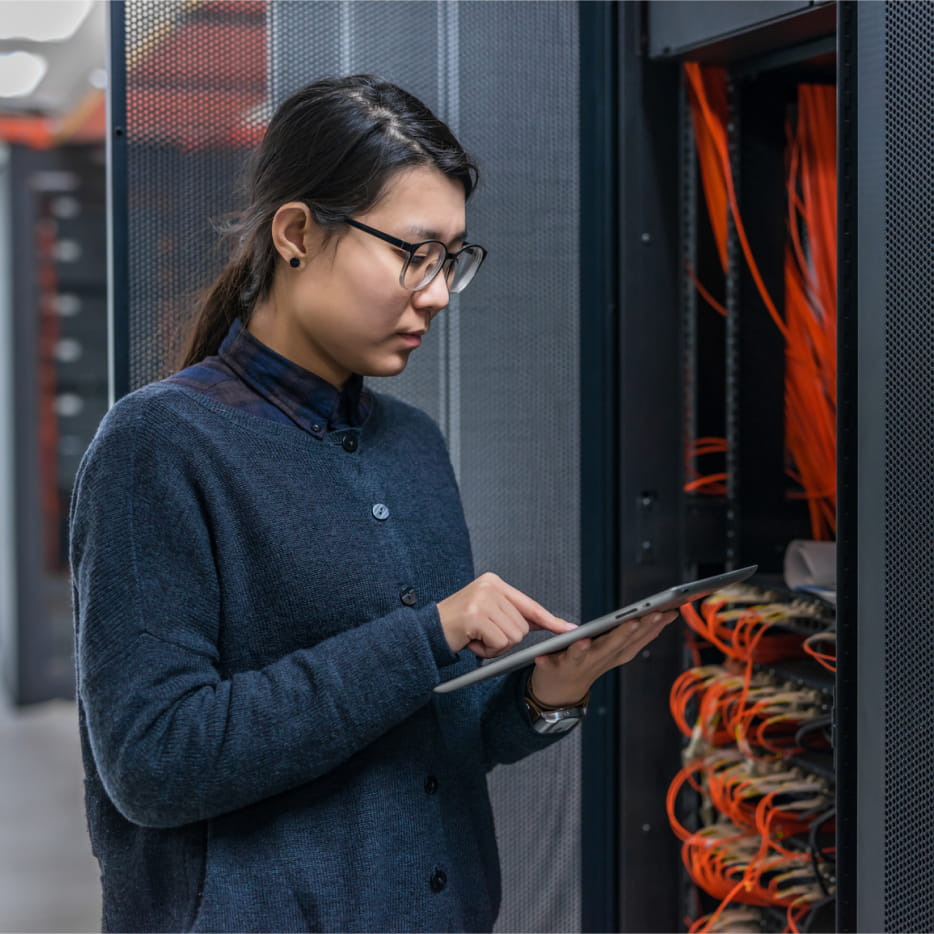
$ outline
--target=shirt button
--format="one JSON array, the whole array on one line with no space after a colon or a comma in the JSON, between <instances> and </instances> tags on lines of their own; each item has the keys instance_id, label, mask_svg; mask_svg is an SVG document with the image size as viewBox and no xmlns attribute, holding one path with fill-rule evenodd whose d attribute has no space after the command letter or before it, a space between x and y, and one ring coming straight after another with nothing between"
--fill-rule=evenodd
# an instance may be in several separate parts
<instances>
[{"instance_id":1,"label":"shirt button","mask_svg":"<svg viewBox=\"0 0 934 934\"><path fill-rule=\"evenodd\" d=\"M430 878L430 886L432 891L436 893L440 892L445 888L447 881L446 873L440 869L436 869L432 874Z\"/></svg>"},{"instance_id":2,"label":"shirt button","mask_svg":"<svg viewBox=\"0 0 934 934\"><path fill-rule=\"evenodd\" d=\"M345 451L352 454L357 448L358 444L357 438L353 435L346 435L342 440L342 445Z\"/></svg>"},{"instance_id":3,"label":"shirt button","mask_svg":"<svg viewBox=\"0 0 934 934\"><path fill-rule=\"evenodd\" d=\"M381 503L377 503L372 508L372 513L375 518L382 521L388 518L390 514L388 507Z\"/></svg>"},{"instance_id":4,"label":"shirt button","mask_svg":"<svg viewBox=\"0 0 934 934\"><path fill-rule=\"evenodd\" d=\"M438 779L434 776L430 775L425 779L424 786L425 792L429 795L434 795L438 789Z\"/></svg>"},{"instance_id":5,"label":"shirt button","mask_svg":"<svg viewBox=\"0 0 934 934\"><path fill-rule=\"evenodd\" d=\"M319 433L321 430L321 426L318 424L314 424L310 427L312 427L312 431L315 433Z\"/></svg>"},{"instance_id":6,"label":"shirt button","mask_svg":"<svg viewBox=\"0 0 934 934\"><path fill-rule=\"evenodd\" d=\"M414 605L417 601L417 593L413 587L407 586L400 592L400 599L403 604L410 607Z\"/></svg>"}]
</instances>

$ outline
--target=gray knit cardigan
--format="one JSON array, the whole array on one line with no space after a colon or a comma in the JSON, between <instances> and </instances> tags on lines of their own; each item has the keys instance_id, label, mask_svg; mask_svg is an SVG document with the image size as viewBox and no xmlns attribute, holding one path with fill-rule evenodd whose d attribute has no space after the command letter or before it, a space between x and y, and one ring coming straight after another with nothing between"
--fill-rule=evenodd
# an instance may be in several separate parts
<instances>
[{"instance_id":1,"label":"gray knit cardigan","mask_svg":"<svg viewBox=\"0 0 934 934\"><path fill-rule=\"evenodd\" d=\"M107 414L79 469L71 516L78 689L90 838L102 870L104 930L134 931L489 931L501 901L499 867L485 775L494 764L516 760L550 743L532 730L522 699L528 671L445 695L433 695L433 686L478 664L472 652L449 652L435 603L468 583L474 574L466 526L445 444L436 424L418 410L380 393L364 428L336 431L319 440L294 427L248 415L188 389L157 382L124 398Z\"/></svg>"}]
</instances>

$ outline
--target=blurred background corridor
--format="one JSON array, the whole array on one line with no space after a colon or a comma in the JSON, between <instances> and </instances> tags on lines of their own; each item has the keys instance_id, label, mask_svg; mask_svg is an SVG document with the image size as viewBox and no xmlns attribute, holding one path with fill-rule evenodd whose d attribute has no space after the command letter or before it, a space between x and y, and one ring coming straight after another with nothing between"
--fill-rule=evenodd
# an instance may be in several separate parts
<instances>
[{"instance_id":1,"label":"blurred background corridor","mask_svg":"<svg viewBox=\"0 0 934 934\"><path fill-rule=\"evenodd\" d=\"M67 566L67 508L76 465L107 405L105 162L106 3L85 0L0 0L0 284L0 370L4 402L0 411L0 755L0 932L80 932L100 930L100 902L97 866L88 844L82 797L82 775L73 690L70 601ZM26 618L30 626L17 626L14 620Z\"/></svg>"}]
</instances>

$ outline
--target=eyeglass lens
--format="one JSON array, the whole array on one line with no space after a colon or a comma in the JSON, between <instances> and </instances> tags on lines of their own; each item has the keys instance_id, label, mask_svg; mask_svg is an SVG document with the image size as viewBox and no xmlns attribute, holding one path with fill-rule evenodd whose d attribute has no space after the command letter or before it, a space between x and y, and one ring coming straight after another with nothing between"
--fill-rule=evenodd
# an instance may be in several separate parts
<instances>
[{"instance_id":1,"label":"eyeglass lens","mask_svg":"<svg viewBox=\"0 0 934 934\"><path fill-rule=\"evenodd\" d=\"M402 282L405 288L415 291L427 286L440 270L446 259L447 251L442 243L435 241L428 241L419 245L418 250L410 256L403 269ZM483 252L480 248L468 247L456 253L445 273L448 290L453 293L463 290L473 278L483 257Z\"/></svg>"}]
</instances>

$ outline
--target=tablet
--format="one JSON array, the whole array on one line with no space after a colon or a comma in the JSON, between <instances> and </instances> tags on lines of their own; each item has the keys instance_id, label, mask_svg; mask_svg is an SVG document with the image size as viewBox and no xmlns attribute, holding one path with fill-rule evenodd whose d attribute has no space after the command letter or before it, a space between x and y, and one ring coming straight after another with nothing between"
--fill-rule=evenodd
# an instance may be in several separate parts
<instances>
[{"instance_id":1,"label":"tablet","mask_svg":"<svg viewBox=\"0 0 934 934\"><path fill-rule=\"evenodd\" d=\"M655 612L677 609L684 604L708 595L729 585L743 581L756 572L757 564L710 577L673 586L625 607L583 624L571 631L540 639L529 645L522 644L510 653L488 662L465 674L439 684L433 691L440 693L446 693L533 663L536 657L562 650L581 638L597 636L629 620Z\"/></svg>"}]
</instances>

